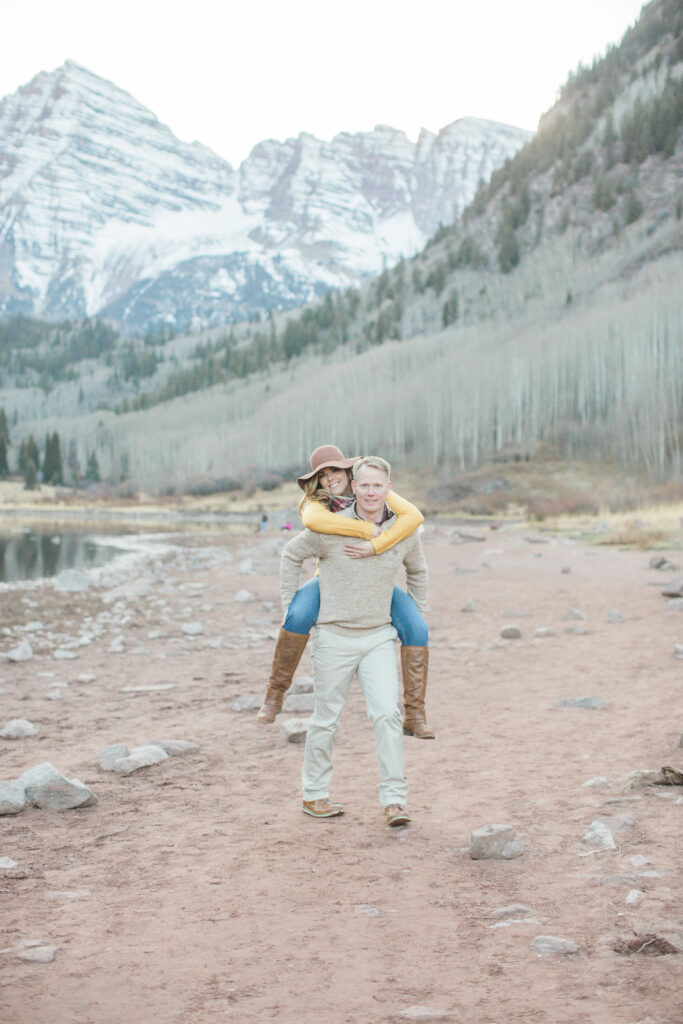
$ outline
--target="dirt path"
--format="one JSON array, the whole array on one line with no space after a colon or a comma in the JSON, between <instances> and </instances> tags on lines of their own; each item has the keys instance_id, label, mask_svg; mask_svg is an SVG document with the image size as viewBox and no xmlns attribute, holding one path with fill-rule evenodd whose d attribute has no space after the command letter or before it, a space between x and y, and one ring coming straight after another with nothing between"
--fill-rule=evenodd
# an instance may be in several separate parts
<instances>
[{"instance_id":1,"label":"dirt path","mask_svg":"<svg viewBox=\"0 0 683 1024\"><path fill-rule=\"evenodd\" d=\"M0 1021L9 1024L189 1024L282 1022L360 1024L407 1019L448 1019L464 1024L679 1024L683 1017L683 956L616 952L669 935L683 948L682 879L683 790L671 786L625 792L631 770L682 764L681 662L673 656L673 642L683 642L683 611L665 610L660 585L672 578L649 569L649 555L555 540L541 544L531 532L487 531L485 540L458 544L448 529L430 529L423 536L431 575L432 668L428 715L438 734L436 743L405 739L412 826L386 830L377 799L373 741L356 683L337 744L333 797L346 803L345 817L317 823L300 813L298 788L303 748L286 742L280 725L262 728L251 713L230 710L237 695L263 689L278 624L277 537L191 537L145 572L148 594L103 604L103 591L59 595L49 588L0 595L4 651L22 635L17 626L39 619L53 638L35 643L36 657L19 665L0 662L2 720L27 717L42 729L38 738L0 742L0 779L8 780L43 760L91 785L99 799L93 808L57 813L32 809L0 820L0 857L13 857L18 867L0 871ZM116 741L132 746L167 737L199 741L201 751L122 777L97 768L97 753ZM512 824L525 844L524 856L508 862L469 859L470 830L491 823ZM592 820L610 818L618 849L595 854L581 839ZM33 938L59 947L53 962L39 965L16 959L17 944ZM539 956L530 944L538 934L568 938L580 948L575 956ZM49 648L89 630L97 634L74 661L55 661ZM609 703L600 711L553 707L560 698L599 696ZM587 635L565 634L565 614L572 606L586 613ZM522 640L502 641L499 628L511 620L523 628ZM206 629L200 637L183 636L180 624L200 620ZM494 917L493 911L519 902L531 913ZM124 687L168 685L174 689L131 694ZM239 589L249 589L254 602L234 602ZM244 558L254 559L254 573L239 573ZM622 624L604 621L613 608L624 617ZM550 626L556 634L539 640L535 629ZM599 775L609 780L601 788L584 784ZM108 653L117 635L126 653ZM61 699L48 699L62 681Z\"/></svg>"}]
</instances>

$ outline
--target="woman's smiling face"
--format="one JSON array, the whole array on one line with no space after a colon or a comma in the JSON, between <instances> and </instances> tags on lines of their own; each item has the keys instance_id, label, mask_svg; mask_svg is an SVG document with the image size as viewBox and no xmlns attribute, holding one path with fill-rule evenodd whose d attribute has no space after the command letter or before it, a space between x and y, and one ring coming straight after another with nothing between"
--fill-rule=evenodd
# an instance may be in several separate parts
<instances>
[{"instance_id":1,"label":"woman's smiling face","mask_svg":"<svg viewBox=\"0 0 683 1024\"><path fill-rule=\"evenodd\" d=\"M346 470L332 467L326 467L319 472L319 483L322 488L331 494L337 496L343 495L347 489L348 483L348 478Z\"/></svg>"}]
</instances>

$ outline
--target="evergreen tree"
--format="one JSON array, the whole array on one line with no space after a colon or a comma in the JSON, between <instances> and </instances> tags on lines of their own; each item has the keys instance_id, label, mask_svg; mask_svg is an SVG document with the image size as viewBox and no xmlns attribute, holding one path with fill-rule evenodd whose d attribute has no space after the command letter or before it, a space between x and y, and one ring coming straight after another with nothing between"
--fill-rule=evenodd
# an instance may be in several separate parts
<instances>
[{"instance_id":1,"label":"evergreen tree","mask_svg":"<svg viewBox=\"0 0 683 1024\"><path fill-rule=\"evenodd\" d=\"M4 438L5 441L9 444L10 439L9 436L9 429L5 412L4 408L0 410L0 438Z\"/></svg>"},{"instance_id":2,"label":"evergreen tree","mask_svg":"<svg viewBox=\"0 0 683 1024\"><path fill-rule=\"evenodd\" d=\"M90 482L100 482L100 475L97 457L93 450L88 456L85 475L85 479Z\"/></svg>"},{"instance_id":3,"label":"evergreen tree","mask_svg":"<svg viewBox=\"0 0 683 1024\"><path fill-rule=\"evenodd\" d=\"M6 478L9 474L9 468L7 458L7 443L5 437L0 432L0 479Z\"/></svg>"},{"instance_id":4,"label":"evergreen tree","mask_svg":"<svg viewBox=\"0 0 683 1024\"><path fill-rule=\"evenodd\" d=\"M625 222L627 225L636 221L641 215L644 207L633 189L627 194L624 215Z\"/></svg>"},{"instance_id":5,"label":"evergreen tree","mask_svg":"<svg viewBox=\"0 0 683 1024\"><path fill-rule=\"evenodd\" d=\"M44 457L42 465L42 477L43 481L49 483L51 480L54 469L53 444L50 435L46 434L45 440Z\"/></svg>"},{"instance_id":6,"label":"evergreen tree","mask_svg":"<svg viewBox=\"0 0 683 1024\"><path fill-rule=\"evenodd\" d=\"M24 480L24 490L30 490L37 489L37 467L35 462L30 457L26 461L23 474Z\"/></svg>"},{"instance_id":7,"label":"evergreen tree","mask_svg":"<svg viewBox=\"0 0 683 1024\"><path fill-rule=\"evenodd\" d=\"M459 309L459 303L457 290L453 289L443 307L442 312L442 322L444 328L457 320Z\"/></svg>"}]
</instances>

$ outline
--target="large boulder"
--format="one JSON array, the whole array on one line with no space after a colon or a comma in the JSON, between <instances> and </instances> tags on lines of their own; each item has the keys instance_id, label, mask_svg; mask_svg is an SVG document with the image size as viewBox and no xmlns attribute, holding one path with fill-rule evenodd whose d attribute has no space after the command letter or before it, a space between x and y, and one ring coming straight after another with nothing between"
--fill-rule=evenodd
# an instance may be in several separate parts
<instances>
[{"instance_id":1,"label":"large boulder","mask_svg":"<svg viewBox=\"0 0 683 1024\"><path fill-rule=\"evenodd\" d=\"M19 780L24 787L28 801L35 807L62 810L89 806L97 802L95 794L78 779L69 779L48 762L44 762L22 774Z\"/></svg>"}]
</instances>

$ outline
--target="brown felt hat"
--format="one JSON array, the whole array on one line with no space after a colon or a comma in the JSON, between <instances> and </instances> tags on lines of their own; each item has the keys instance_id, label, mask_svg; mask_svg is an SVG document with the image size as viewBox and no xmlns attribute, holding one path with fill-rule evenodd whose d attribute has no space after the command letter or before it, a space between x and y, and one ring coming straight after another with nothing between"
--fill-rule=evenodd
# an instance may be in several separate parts
<instances>
[{"instance_id":1,"label":"brown felt hat","mask_svg":"<svg viewBox=\"0 0 683 1024\"><path fill-rule=\"evenodd\" d=\"M333 445L324 445L315 449L310 457L311 472L300 476L297 481L300 487L304 490L305 482L323 469L328 467L342 469L347 469L353 466L354 464L362 456L357 456L347 459L339 448Z\"/></svg>"}]
</instances>

